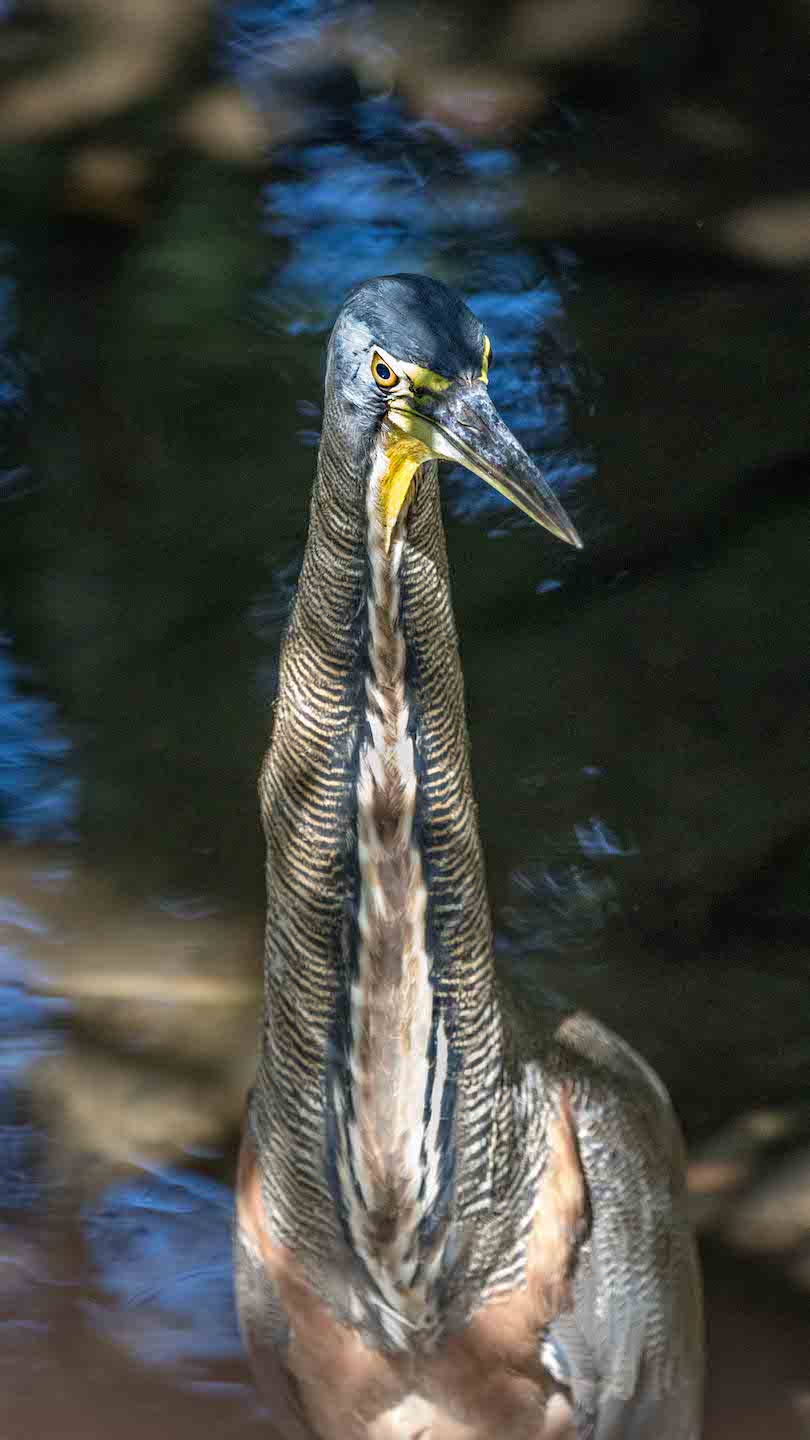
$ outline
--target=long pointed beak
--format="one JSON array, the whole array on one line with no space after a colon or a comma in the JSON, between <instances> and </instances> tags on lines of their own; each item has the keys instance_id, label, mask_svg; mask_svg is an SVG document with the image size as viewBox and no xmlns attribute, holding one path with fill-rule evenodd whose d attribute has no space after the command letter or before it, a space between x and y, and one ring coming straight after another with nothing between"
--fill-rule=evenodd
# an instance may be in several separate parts
<instances>
[{"instance_id":1,"label":"long pointed beak","mask_svg":"<svg viewBox=\"0 0 810 1440\"><path fill-rule=\"evenodd\" d=\"M557 537L581 549L582 541L555 494L527 453L501 419L490 399L486 387L481 382L463 383L455 382L439 395L430 395L418 400L407 396L393 398L389 405L389 420L400 429L422 442L435 458L458 463L482 478Z\"/></svg>"}]
</instances>

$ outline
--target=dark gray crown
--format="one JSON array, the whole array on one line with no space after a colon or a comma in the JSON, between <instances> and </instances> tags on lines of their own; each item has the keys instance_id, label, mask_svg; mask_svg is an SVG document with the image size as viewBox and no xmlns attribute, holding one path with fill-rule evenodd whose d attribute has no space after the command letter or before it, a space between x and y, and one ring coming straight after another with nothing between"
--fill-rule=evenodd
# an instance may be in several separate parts
<instances>
[{"instance_id":1,"label":"dark gray crown","mask_svg":"<svg viewBox=\"0 0 810 1440\"><path fill-rule=\"evenodd\" d=\"M380 277L361 283L351 291L340 312L335 328L336 333L364 326L371 337L393 356L424 367L449 378L464 374L477 375L481 369L484 332L481 323L456 293L440 282L421 275L401 274Z\"/></svg>"}]
</instances>

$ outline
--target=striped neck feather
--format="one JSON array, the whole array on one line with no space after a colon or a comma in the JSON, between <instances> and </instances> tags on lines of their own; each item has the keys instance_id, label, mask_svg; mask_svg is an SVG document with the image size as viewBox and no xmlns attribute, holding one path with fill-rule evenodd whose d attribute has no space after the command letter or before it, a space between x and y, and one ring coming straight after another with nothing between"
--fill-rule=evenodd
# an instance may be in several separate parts
<instances>
[{"instance_id":1,"label":"striped neck feather","mask_svg":"<svg viewBox=\"0 0 810 1440\"><path fill-rule=\"evenodd\" d=\"M402 513L384 545L378 499L386 462L380 447L370 455L348 442L349 422L333 405L326 413L302 573L282 649L272 742L261 773L260 792L268 849L265 1038L253 1109L274 1236L293 1250L338 1313L387 1345L400 1345L417 1330L430 1340L459 1298L485 1283L505 1245L506 1204L521 1151L495 980L489 911L467 747L463 692L435 463L418 467Z\"/></svg>"},{"instance_id":2,"label":"striped neck feather","mask_svg":"<svg viewBox=\"0 0 810 1440\"><path fill-rule=\"evenodd\" d=\"M409 495L390 536L381 499L390 461L381 446L370 475L367 500L369 570L368 609L368 666L365 684L365 726L359 754L356 788L357 844L359 882L356 969L351 987L348 1065L335 1082L334 1096L338 1133L337 1170L344 1220L353 1251L363 1263L380 1296L377 1308L383 1330L393 1344L404 1344L409 1330L430 1328L430 1294L441 1269L446 1241L445 1227L426 1226L439 1197L442 1168L440 1125L448 1080L448 1043L444 1020L434 989L426 938L427 891L422 855L414 836L417 778L406 685L406 646L400 619L400 573Z\"/></svg>"}]
</instances>

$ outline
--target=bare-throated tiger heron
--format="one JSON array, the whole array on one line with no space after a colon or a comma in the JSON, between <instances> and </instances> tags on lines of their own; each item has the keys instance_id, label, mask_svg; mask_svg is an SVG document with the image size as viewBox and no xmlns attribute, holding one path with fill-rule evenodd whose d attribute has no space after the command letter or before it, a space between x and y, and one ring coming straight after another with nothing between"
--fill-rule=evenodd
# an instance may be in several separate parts
<instances>
[{"instance_id":1,"label":"bare-throated tiger heron","mask_svg":"<svg viewBox=\"0 0 810 1440\"><path fill-rule=\"evenodd\" d=\"M546 1015L524 1037L498 998L483 864L469 769L461 671L451 603L436 461L452 460L479 474L563 540L580 544L564 510L488 399L490 345L477 318L449 288L424 277L399 275L355 287L340 312L329 346L323 426L302 575L283 646L272 741L259 785L269 858L265 1032L259 1071L246 1114L237 1193L236 1282L242 1332L280 1434L298 1440L533 1440L553 1435L692 1440L699 1434L702 1357L700 1287L688 1221L681 1137L663 1085L626 1044L588 1017Z\"/></svg>"}]
</instances>

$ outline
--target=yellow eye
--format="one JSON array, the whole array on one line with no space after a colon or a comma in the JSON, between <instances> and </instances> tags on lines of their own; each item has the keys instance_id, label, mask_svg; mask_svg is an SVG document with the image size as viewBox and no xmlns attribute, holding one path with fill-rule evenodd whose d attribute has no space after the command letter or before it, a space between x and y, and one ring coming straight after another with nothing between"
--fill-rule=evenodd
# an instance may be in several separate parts
<instances>
[{"instance_id":1,"label":"yellow eye","mask_svg":"<svg viewBox=\"0 0 810 1440\"><path fill-rule=\"evenodd\" d=\"M399 378L383 358L375 350L371 363L372 374L379 387L387 391L398 383Z\"/></svg>"}]
</instances>

